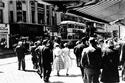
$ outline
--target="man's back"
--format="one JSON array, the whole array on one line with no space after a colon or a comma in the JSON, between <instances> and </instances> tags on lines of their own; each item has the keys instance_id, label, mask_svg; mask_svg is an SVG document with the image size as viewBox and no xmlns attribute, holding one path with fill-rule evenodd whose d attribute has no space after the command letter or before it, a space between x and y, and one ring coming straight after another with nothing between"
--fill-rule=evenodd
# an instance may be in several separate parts
<instances>
[{"instance_id":1,"label":"man's back","mask_svg":"<svg viewBox=\"0 0 125 83\"><path fill-rule=\"evenodd\" d=\"M81 54L84 48L88 47L83 44L78 44L78 45L74 47L74 55L75 53L76 57L81 58Z\"/></svg>"},{"instance_id":2,"label":"man's back","mask_svg":"<svg viewBox=\"0 0 125 83\"><path fill-rule=\"evenodd\" d=\"M49 47L45 46L43 49L42 54L43 60L43 64L48 65L46 64L50 64L53 60L53 55L52 51Z\"/></svg>"},{"instance_id":3,"label":"man's back","mask_svg":"<svg viewBox=\"0 0 125 83\"><path fill-rule=\"evenodd\" d=\"M97 47L90 47L92 46L85 48L83 51L82 55L83 55L82 59L85 59L81 61L84 61L81 63L83 63L85 67L90 68L96 69L100 69L102 61L102 55L101 48Z\"/></svg>"},{"instance_id":4,"label":"man's back","mask_svg":"<svg viewBox=\"0 0 125 83\"><path fill-rule=\"evenodd\" d=\"M23 46L17 46L15 49L17 56L24 56L25 54L25 50Z\"/></svg>"},{"instance_id":5,"label":"man's back","mask_svg":"<svg viewBox=\"0 0 125 83\"><path fill-rule=\"evenodd\" d=\"M78 44L78 45L74 47L74 53L76 57L77 61L77 66L80 66L80 64L82 53L83 49L87 47L88 46L86 46L83 44Z\"/></svg>"}]
</instances>

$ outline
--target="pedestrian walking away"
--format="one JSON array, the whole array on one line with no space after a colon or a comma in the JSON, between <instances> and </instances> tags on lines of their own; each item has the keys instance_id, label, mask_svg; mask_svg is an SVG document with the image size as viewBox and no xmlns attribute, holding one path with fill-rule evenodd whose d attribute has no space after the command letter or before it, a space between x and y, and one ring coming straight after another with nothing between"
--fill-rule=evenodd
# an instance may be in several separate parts
<instances>
[{"instance_id":1,"label":"pedestrian walking away","mask_svg":"<svg viewBox=\"0 0 125 83\"><path fill-rule=\"evenodd\" d=\"M119 73L118 69L119 63L119 56L120 58L119 50L117 47L116 49L114 43L112 39L111 39L107 41L109 42L106 44L108 44L103 53L103 57L102 55L103 59L103 62L102 60L103 64L102 68L101 81L104 83L118 83L120 81L119 78Z\"/></svg>"},{"instance_id":2,"label":"pedestrian walking away","mask_svg":"<svg viewBox=\"0 0 125 83\"><path fill-rule=\"evenodd\" d=\"M69 74L69 70L72 64L71 63L70 50L68 47L68 44L66 43L65 42L64 47L62 50L62 54L64 59L64 64L66 71L66 76L70 75Z\"/></svg>"},{"instance_id":3,"label":"pedestrian walking away","mask_svg":"<svg viewBox=\"0 0 125 83\"><path fill-rule=\"evenodd\" d=\"M83 49L87 47L88 47L87 42L87 38L85 37L83 37L81 41L79 43L77 42L78 43L74 48L74 53L76 56L76 58L77 66L80 67L80 68L82 75L82 79L84 76L84 69L81 65L80 63Z\"/></svg>"},{"instance_id":4,"label":"pedestrian walking away","mask_svg":"<svg viewBox=\"0 0 125 83\"><path fill-rule=\"evenodd\" d=\"M58 46L60 45L56 43L56 45L54 45L53 54L53 61L54 59L53 66L53 67L56 71L57 69L57 74L59 77L60 74L59 73L61 69L64 69L64 59L62 55L62 49Z\"/></svg>"},{"instance_id":5,"label":"pedestrian walking away","mask_svg":"<svg viewBox=\"0 0 125 83\"><path fill-rule=\"evenodd\" d=\"M42 65L43 64L42 68L43 70L43 78L45 82L48 82L49 80L50 75L52 70L53 56L52 50L51 46L52 48L52 44L50 40L49 40L46 45L44 48L43 46L42 55L41 54L43 61Z\"/></svg>"},{"instance_id":6,"label":"pedestrian walking away","mask_svg":"<svg viewBox=\"0 0 125 83\"><path fill-rule=\"evenodd\" d=\"M25 56L26 50L24 46L23 45L22 41L19 41L18 44L15 49L16 55L18 59L18 70L21 70L22 67L22 70L25 70Z\"/></svg>"},{"instance_id":7,"label":"pedestrian walking away","mask_svg":"<svg viewBox=\"0 0 125 83\"><path fill-rule=\"evenodd\" d=\"M90 37L89 42L89 47L88 47L84 49L83 49L81 61L81 64L84 68L84 83L99 83L99 79L101 66L102 64L101 65L102 61L102 56L101 58L102 54L101 48L97 47L97 43L93 37Z\"/></svg>"}]
</instances>

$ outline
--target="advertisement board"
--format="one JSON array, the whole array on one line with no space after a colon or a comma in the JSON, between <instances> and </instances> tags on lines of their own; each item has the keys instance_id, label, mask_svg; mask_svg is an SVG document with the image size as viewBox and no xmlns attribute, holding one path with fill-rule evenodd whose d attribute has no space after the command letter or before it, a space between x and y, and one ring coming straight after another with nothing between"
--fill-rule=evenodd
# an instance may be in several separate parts
<instances>
[{"instance_id":1,"label":"advertisement board","mask_svg":"<svg viewBox=\"0 0 125 83\"><path fill-rule=\"evenodd\" d=\"M3 44L5 44L5 48L9 48L9 36L10 32L9 28L9 24L0 24L0 42L1 46Z\"/></svg>"}]
</instances>

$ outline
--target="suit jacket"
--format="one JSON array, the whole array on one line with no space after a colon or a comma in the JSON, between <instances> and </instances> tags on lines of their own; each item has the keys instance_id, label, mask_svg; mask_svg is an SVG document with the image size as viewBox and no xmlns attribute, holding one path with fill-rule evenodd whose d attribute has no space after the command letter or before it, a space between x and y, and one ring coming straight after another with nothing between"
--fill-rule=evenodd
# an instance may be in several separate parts
<instances>
[{"instance_id":1,"label":"suit jacket","mask_svg":"<svg viewBox=\"0 0 125 83\"><path fill-rule=\"evenodd\" d=\"M51 47L45 46L42 51L42 54L41 54L43 61L43 66L46 67L50 66L53 61L53 56L52 49L49 48Z\"/></svg>"},{"instance_id":2,"label":"suit jacket","mask_svg":"<svg viewBox=\"0 0 125 83\"><path fill-rule=\"evenodd\" d=\"M101 81L104 82L108 82L106 81L111 82L119 82L119 75L118 71L119 59L120 56L119 51L118 49L108 47L108 49L107 47L104 51L103 58L103 65L102 72Z\"/></svg>"},{"instance_id":3,"label":"suit jacket","mask_svg":"<svg viewBox=\"0 0 125 83\"><path fill-rule=\"evenodd\" d=\"M78 45L74 47L74 54L76 55L77 65L78 66L80 66L81 57L83 49L87 47L86 45L82 44L78 44Z\"/></svg>"},{"instance_id":4,"label":"suit jacket","mask_svg":"<svg viewBox=\"0 0 125 83\"><path fill-rule=\"evenodd\" d=\"M102 65L101 67L102 63L102 53L101 48L97 47L94 47L90 46L88 47L84 49L83 49L81 61L82 66L86 68L96 69L98 69L96 70L101 69Z\"/></svg>"}]
</instances>

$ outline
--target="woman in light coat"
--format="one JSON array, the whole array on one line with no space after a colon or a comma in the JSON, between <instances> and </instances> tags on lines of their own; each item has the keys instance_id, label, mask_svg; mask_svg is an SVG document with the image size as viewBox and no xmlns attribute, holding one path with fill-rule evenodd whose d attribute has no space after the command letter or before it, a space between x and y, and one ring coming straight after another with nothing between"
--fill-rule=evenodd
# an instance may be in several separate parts
<instances>
[{"instance_id":1,"label":"woman in light coat","mask_svg":"<svg viewBox=\"0 0 125 83\"><path fill-rule=\"evenodd\" d=\"M53 61L54 59L53 66L53 67L56 71L57 69L57 74L59 77L59 73L61 69L64 69L64 60L62 54L62 49L58 46L60 45L56 43L56 45L54 45L53 54Z\"/></svg>"},{"instance_id":2,"label":"woman in light coat","mask_svg":"<svg viewBox=\"0 0 125 83\"><path fill-rule=\"evenodd\" d=\"M68 44L66 43L65 42L64 47L62 50L62 54L64 58L65 67L66 71L66 76L70 75L68 74L70 66L71 68L71 63L70 50L68 47Z\"/></svg>"}]
</instances>

